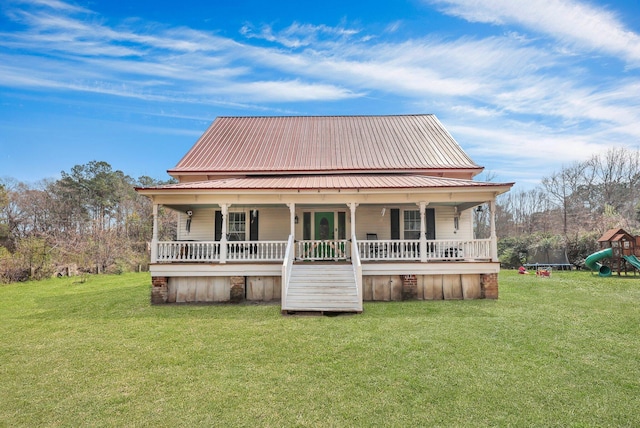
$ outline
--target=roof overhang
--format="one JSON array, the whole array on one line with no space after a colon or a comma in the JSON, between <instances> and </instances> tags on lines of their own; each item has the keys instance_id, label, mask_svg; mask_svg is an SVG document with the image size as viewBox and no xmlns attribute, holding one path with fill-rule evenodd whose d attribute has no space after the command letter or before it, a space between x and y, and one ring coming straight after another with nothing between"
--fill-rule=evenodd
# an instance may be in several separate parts
<instances>
[{"instance_id":1,"label":"roof overhang","mask_svg":"<svg viewBox=\"0 0 640 428\"><path fill-rule=\"evenodd\" d=\"M414 203L418 201L443 205L452 205L463 211L484 202L492 200L498 195L508 191L515 183L496 183L416 175L330 175L304 176L254 177L234 178L175 184L148 188L135 188L139 193L150 197L157 203L167 205L198 205L226 203L231 204L281 204L293 202L303 204L320 204L357 202L365 204L388 203Z\"/></svg>"}]
</instances>

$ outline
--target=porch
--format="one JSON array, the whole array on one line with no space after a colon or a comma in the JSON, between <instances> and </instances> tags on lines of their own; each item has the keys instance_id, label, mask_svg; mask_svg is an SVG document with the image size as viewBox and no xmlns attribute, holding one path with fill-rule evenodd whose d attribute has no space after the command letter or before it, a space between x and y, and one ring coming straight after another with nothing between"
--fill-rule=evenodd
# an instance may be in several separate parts
<instances>
[{"instance_id":1,"label":"porch","mask_svg":"<svg viewBox=\"0 0 640 428\"><path fill-rule=\"evenodd\" d=\"M495 227L492 218L489 237L475 238L473 227L473 212L482 201L457 202L448 199L437 202L379 202L380 198L366 197L368 203L344 201L349 196L339 195L343 202L324 198L324 203L263 203L244 201L234 204L208 203L198 196L198 203L164 205L179 213L177 240L157 240L157 224L154 225L154 239L151 243L151 273L155 281L152 296L153 302L199 302L280 301L282 313L317 312L361 312L364 300L381 300L485 298L484 290L497 272ZM158 206L154 205L154 224ZM491 213L494 202L490 200Z\"/></svg>"}]
</instances>

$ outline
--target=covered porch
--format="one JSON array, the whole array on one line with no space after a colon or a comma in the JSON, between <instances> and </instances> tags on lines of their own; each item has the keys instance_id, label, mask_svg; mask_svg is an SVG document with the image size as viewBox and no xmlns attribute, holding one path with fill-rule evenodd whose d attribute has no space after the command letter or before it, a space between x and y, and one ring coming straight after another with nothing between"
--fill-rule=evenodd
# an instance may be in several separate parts
<instances>
[{"instance_id":1,"label":"covered porch","mask_svg":"<svg viewBox=\"0 0 640 428\"><path fill-rule=\"evenodd\" d=\"M158 205L154 205L154 232L151 244L151 263L208 263L221 264L243 262L264 262L283 263L286 254L292 254L293 261L351 261L355 251L362 262L411 262L454 261L458 262L497 261L494 215L491 215L490 237L480 239L473 237L472 209L484 203L480 201L466 204L429 204L425 203L396 205L389 209L381 204L361 205L352 202L341 207L337 205L297 205L292 203L281 206L264 205L236 206L224 204L217 206L166 206L179 212L178 240L161 242L157 238L157 213ZM431 239L437 235L444 235L443 239ZM212 239L201 239L208 233ZM493 208L493 201L488 201L489 206ZM265 237L282 239L261 239ZM350 228L350 238L346 237Z\"/></svg>"}]
</instances>

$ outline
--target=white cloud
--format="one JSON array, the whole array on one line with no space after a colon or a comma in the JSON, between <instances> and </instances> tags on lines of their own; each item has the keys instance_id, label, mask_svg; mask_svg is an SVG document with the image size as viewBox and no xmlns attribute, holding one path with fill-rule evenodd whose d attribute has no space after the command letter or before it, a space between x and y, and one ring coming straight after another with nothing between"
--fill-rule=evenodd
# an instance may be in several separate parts
<instances>
[{"instance_id":1,"label":"white cloud","mask_svg":"<svg viewBox=\"0 0 640 428\"><path fill-rule=\"evenodd\" d=\"M264 25L256 32L251 24L246 24L240 29L240 33L247 38L261 39L280 44L288 48L299 48L319 43L321 40L325 42L327 38L334 39L347 39L359 33L359 30L342 27L332 27L324 25L320 25L302 24L295 22L288 27L280 31L276 31L269 25Z\"/></svg>"},{"instance_id":2,"label":"white cloud","mask_svg":"<svg viewBox=\"0 0 640 428\"><path fill-rule=\"evenodd\" d=\"M474 22L490 23L500 25L517 24L538 32L546 34L563 42L580 48L604 52L610 54L619 55L625 60L637 66L640 65L640 35L626 28L619 18L613 13L580 1L570 0L521 1L507 0L425 0L430 3L440 5L444 12Z\"/></svg>"},{"instance_id":3,"label":"white cloud","mask_svg":"<svg viewBox=\"0 0 640 428\"><path fill-rule=\"evenodd\" d=\"M245 83L237 83L230 86L217 88L211 91L212 94L230 96L239 99L251 100L253 102L292 102L325 100L326 101L337 101L362 96L346 89L326 84L311 84L302 82L298 80L291 80L287 81L257 81Z\"/></svg>"}]
</instances>

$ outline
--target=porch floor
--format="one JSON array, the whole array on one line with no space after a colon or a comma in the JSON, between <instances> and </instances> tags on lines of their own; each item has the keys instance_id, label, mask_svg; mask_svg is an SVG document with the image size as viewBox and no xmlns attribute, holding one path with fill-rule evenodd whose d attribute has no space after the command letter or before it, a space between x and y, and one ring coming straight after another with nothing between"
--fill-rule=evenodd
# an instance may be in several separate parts
<instances>
[{"instance_id":1,"label":"porch floor","mask_svg":"<svg viewBox=\"0 0 640 428\"><path fill-rule=\"evenodd\" d=\"M311 264L298 263L293 265L290 279L286 295L282 297L282 312L286 314L310 312L353 312L358 313L362 312L362 302L359 296L352 264L316 263Z\"/></svg>"}]
</instances>

